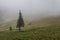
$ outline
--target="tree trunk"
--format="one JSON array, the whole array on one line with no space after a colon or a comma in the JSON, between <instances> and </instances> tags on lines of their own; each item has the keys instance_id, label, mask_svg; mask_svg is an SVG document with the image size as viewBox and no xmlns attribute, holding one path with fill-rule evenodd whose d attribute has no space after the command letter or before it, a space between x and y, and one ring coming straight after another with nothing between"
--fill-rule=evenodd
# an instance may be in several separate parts
<instances>
[{"instance_id":1,"label":"tree trunk","mask_svg":"<svg viewBox=\"0 0 60 40\"><path fill-rule=\"evenodd\" d=\"M20 28L19 26L19 33L21 29Z\"/></svg>"}]
</instances>

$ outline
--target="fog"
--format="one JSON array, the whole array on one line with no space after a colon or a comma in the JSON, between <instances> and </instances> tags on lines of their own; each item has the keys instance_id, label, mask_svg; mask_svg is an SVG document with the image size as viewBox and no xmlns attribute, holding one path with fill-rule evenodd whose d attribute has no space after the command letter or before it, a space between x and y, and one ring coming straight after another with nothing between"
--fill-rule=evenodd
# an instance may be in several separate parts
<instances>
[{"instance_id":1,"label":"fog","mask_svg":"<svg viewBox=\"0 0 60 40\"><path fill-rule=\"evenodd\" d=\"M5 21L9 21L13 20L18 19L19 11L20 9L22 13L24 19L30 20L34 20L38 18L43 18L41 17L49 16L60 15L60 0L0 0L0 21L1 19Z\"/></svg>"}]
</instances>

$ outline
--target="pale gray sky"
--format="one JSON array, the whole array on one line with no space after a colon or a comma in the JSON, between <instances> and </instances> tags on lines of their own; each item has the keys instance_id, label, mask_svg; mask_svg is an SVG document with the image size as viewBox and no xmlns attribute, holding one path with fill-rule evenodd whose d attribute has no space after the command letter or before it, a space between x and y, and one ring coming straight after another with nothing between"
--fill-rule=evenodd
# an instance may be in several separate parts
<instances>
[{"instance_id":1,"label":"pale gray sky","mask_svg":"<svg viewBox=\"0 0 60 40\"><path fill-rule=\"evenodd\" d=\"M60 10L60 0L0 0L0 10L3 11L4 17L3 16L4 20L6 17L6 20L10 20L10 18L13 19L14 18L15 20L18 16L18 10L21 9L22 13L25 18L29 18L29 17L33 19L35 17L36 19L36 16L42 16L47 15L45 16L50 15L55 15L60 14L59 12ZM53 13L54 12L56 13Z\"/></svg>"}]
</instances>

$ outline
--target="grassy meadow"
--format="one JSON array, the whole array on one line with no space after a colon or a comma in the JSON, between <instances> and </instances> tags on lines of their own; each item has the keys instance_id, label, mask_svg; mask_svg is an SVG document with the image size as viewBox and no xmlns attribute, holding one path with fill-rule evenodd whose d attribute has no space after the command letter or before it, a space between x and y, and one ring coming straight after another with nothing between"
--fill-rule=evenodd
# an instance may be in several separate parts
<instances>
[{"instance_id":1,"label":"grassy meadow","mask_svg":"<svg viewBox=\"0 0 60 40\"><path fill-rule=\"evenodd\" d=\"M44 19L31 22L30 26L28 21L27 23L26 23L24 28L21 28L21 32L18 32L17 28L16 30L16 21L13 21L6 23L0 25L0 40L60 40L60 17L59 16L57 17L44 18ZM10 26L12 26L13 30L11 32L9 29Z\"/></svg>"}]
</instances>

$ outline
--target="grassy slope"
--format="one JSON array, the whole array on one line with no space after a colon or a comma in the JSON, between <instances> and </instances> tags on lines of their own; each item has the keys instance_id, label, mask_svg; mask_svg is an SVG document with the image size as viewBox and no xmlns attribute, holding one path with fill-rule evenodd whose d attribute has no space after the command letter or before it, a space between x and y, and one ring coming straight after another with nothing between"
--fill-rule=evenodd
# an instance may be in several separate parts
<instances>
[{"instance_id":1,"label":"grassy slope","mask_svg":"<svg viewBox=\"0 0 60 40\"><path fill-rule=\"evenodd\" d=\"M0 33L0 40L21 40L19 39L24 40L55 40L53 39L58 40L60 40L60 27L58 26L59 27L54 26L56 27L51 27L43 28L45 27L36 29L33 30L25 31L23 32L24 31L21 32L15 31L7 32L9 31L1 32Z\"/></svg>"},{"instance_id":2,"label":"grassy slope","mask_svg":"<svg viewBox=\"0 0 60 40\"><path fill-rule=\"evenodd\" d=\"M4 31L0 32L0 40L60 40L60 17L56 17L52 18L46 18L43 20L34 22L30 25L25 25L25 31L17 32L19 31ZM7 30L7 26L6 28L7 25L8 24L4 24L6 25L4 28L5 30L5 27ZM33 28L37 28L38 29L33 29ZM29 28L32 30L28 30ZM27 26L29 27L26 27ZM42 28L42 26L43 26L43 27ZM27 29L27 30L26 30L26 29Z\"/></svg>"}]
</instances>

